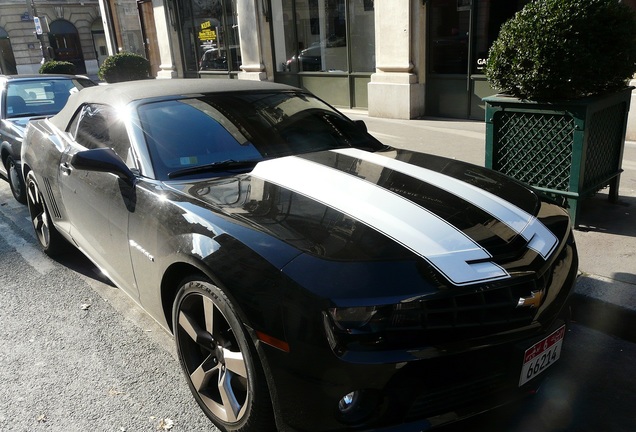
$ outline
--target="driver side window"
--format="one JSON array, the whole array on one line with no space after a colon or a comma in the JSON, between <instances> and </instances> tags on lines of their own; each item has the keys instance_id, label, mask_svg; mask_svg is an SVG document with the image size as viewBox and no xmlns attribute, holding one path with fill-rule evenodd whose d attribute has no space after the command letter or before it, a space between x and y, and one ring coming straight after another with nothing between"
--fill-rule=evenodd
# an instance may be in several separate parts
<instances>
[{"instance_id":1,"label":"driver side window","mask_svg":"<svg viewBox=\"0 0 636 432\"><path fill-rule=\"evenodd\" d=\"M112 148L129 167L134 167L130 142L124 122L112 107L105 105L92 104L83 106L71 123L69 127L69 131L77 143L88 149L103 148Z\"/></svg>"}]
</instances>

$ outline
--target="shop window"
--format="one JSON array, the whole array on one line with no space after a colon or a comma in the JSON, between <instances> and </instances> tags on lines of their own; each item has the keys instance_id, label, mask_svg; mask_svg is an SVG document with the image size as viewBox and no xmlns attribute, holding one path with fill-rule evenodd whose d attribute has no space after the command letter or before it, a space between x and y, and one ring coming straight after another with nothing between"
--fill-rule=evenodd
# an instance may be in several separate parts
<instances>
[{"instance_id":1,"label":"shop window","mask_svg":"<svg viewBox=\"0 0 636 432\"><path fill-rule=\"evenodd\" d=\"M375 31L374 0L271 0L272 20L272 28L277 72L371 72L375 71Z\"/></svg>"},{"instance_id":2,"label":"shop window","mask_svg":"<svg viewBox=\"0 0 636 432\"><path fill-rule=\"evenodd\" d=\"M348 72L346 5L345 0L272 0L272 9L275 14L275 26L276 30L276 21L282 21L283 31L274 30L275 41L277 52L278 71L305 72L325 71L334 72ZM286 59L280 59L280 52L285 52Z\"/></svg>"},{"instance_id":3,"label":"shop window","mask_svg":"<svg viewBox=\"0 0 636 432\"><path fill-rule=\"evenodd\" d=\"M374 0L358 0L349 2L349 24L351 39L351 68L353 72L371 72L375 71L375 31L374 4Z\"/></svg>"},{"instance_id":4,"label":"shop window","mask_svg":"<svg viewBox=\"0 0 636 432\"><path fill-rule=\"evenodd\" d=\"M117 25L115 29L116 38L119 52L130 52L141 56L146 57L143 33L136 0L110 0L114 21Z\"/></svg>"},{"instance_id":5,"label":"shop window","mask_svg":"<svg viewBox=\"0 0 636 432\"><path fill-rule=\"evenodd\" d=\"M185 65L188 71L240 71L241 57L238 29L238 22L236 8L236 0L192 0L179 3L179 11L182 29L182 42L184 46Z\"/></svg>"},{"instance_id":6,"label":"shop window","mask_svg":"<svg viewBox=\"0 0 636 432\"><path fill-rule=\"evenodd\" d=\"M294 6L294 0L272 0L271 5L273 25L272 27L276 64L276 69L278 72L285 71L290 71L297 72L297 49L295 33Z\"/></svg>"}]
</instances>

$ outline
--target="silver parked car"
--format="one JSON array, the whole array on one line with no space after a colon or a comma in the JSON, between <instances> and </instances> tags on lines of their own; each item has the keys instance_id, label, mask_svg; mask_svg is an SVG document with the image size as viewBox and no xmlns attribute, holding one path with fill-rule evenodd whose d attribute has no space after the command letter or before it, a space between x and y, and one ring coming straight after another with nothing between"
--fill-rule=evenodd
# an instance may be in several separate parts
<instances>
[{"instance_id":1,"label":"silver parked car","mask_svg":"<svg viewBox=\"0 0 636 432\"><path fill-rule=\"evenodd\" d=\"M98 85L87 77L71 75L14 75L0 76L0 156L1 160L0 173L9 183L14 196L22 205L26 203L24 182L20 167L20 158L21 146L26 126L31 118L55 115L63 108L70 94L83 88Z\"/></svg>"}]
</instances>

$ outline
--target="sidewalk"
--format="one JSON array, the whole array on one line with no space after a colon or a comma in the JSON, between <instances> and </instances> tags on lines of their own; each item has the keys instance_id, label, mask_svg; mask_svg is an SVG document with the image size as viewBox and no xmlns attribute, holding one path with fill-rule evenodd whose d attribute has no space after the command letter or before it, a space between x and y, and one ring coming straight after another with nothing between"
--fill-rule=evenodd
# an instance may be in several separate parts
<instances>
[{"instance_id":1,"label":"sidewalk","mask_svg":"<svg viewBox=\"0 0 636 432\"><path fill-rule=\"evenodd\" d=\"M636 342L636 142L627 141L625 145L619 193L619 202L612 204L607 199L607 190L602 190L595 196L584 201L579 218L580 226L575 233L580 259L580 275L574 293L574 319L588 326L631 340ZM369 118L365 111L341 110L351 118L365 121L370 133L384 143L399 148L407 148L465 161L483 166L485 162L485 126L483 122L438 119L404 120Z\"/></svg>"}]
</instances>

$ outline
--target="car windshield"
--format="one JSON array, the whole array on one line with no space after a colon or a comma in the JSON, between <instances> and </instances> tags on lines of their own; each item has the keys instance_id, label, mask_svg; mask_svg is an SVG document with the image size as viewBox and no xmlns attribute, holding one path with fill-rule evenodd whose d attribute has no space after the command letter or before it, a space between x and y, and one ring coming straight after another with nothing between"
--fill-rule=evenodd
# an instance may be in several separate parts
<instances>
[{"instance_id":1,"label":"car windshield","mask_svg":"<svg viewBox=\"0 0 636 432\"><path fill-rule=\"evenodd\" d=\"M183 177L189 178L249 171L257 161L278 157L338 148L354 147L372 150L380 149L384 146L372 137L360 126L346 118L318 99L301 92L246 92L214 94L193 98L146 103L138 107L139 120L146 139L156 176L160 179Z\"/></svg>"},{"instance_id":2,"label":"car windshield","mask_svg":"<svg viewBox=\"0 0 636 432\"><path fill-rule=\"evenodd\" d=\"M18 80L9 82L7 86L5 104L5 110L6 118L11 118L54 115L60 111L65 105L70 94L77 91L82 88L97 85L88 79L47 78L39 79Z\"/></svg>"}]
</instances>

